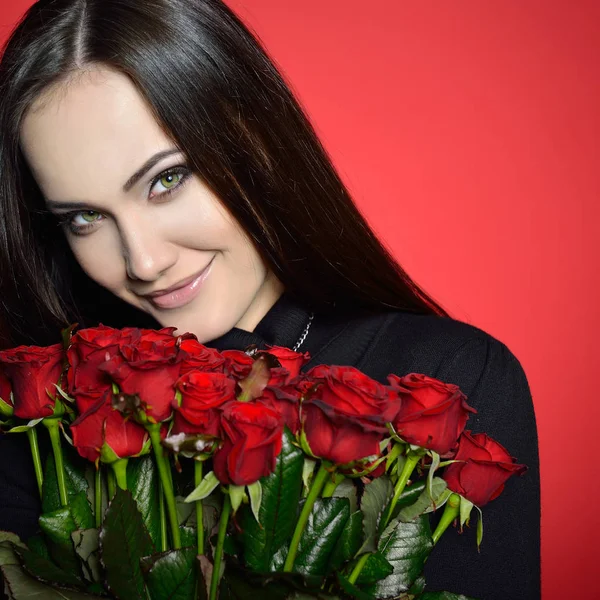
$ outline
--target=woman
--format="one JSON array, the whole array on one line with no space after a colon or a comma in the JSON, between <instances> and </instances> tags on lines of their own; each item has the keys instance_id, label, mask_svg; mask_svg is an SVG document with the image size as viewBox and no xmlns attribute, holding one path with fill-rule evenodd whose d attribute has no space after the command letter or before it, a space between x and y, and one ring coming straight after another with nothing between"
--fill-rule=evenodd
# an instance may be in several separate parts
<instances>
[{"instance_id":1,"label":"woman","mask_svg":"<svg viewBox=\"0 0 600 600\"><path fill-rule=\"evenodd\" d=\"M275 344L310 352L312 359L306 368L322 363L353 365L382 382L389 373L420 372L460 386L478 412L469 422L469 429L488 432L530 468L526 476L510 482L501 499L485 508L485 541L478 555L473 532L445 534L426 566L428 589L446 589L485 599L539 598L539 485L536 428L529 386L519 362L503 344L479 329L453 319L411 280L382 246L359 213L298 104L258 42L220 0L40 0L29 11L9 41L0 66L0 188L3 345L54 343L58 329L69 323L176 327L219 349ZM36 490L27 451L19 437L0 437L0 529L9 528L26 537L36 530Z\"/></svg>"}]
</instances>

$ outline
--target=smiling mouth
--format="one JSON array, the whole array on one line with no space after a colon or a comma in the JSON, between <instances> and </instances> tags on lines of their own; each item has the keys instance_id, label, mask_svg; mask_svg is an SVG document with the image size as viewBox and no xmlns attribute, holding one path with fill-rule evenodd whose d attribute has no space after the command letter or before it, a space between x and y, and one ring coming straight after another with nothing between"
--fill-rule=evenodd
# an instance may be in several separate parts
<instances>
[{"instance_id":1,"label":"smiling mouth","mask_svg":"<svg viewBox=\"0 0 600 600\"><path fill-rule=\"evenodd\" d=\"M142 296L158 309L170 309L182 307L196 297L202 288L204 282L211 272L211 267L214 260L214 256L209 263L203 270L180 282L171 287L156 291Z\"/></svg>"}]
</instances>

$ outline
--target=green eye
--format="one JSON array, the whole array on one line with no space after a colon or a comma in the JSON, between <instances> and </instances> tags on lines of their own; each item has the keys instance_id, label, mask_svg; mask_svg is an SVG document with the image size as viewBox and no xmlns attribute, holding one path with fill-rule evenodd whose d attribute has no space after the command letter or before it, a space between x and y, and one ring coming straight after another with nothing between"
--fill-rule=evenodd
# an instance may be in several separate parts
<instances>
[{"instance_id":1,"label":"green eye","mask_svg":"<svg viewBox=\"0 0 600 600\"><path fill-rule=\"evenodd\" d=\"M170 173L170 174L163 176L159 181L165 188L169 189L180 182L182 175L179 173Z\"/></svg>"},{"instance_id":2,"label":"green eye","mask_svg":"<svg viewBox=\"0 0 600 600\"><path fill-rule=\"evenodd\" d=\"M95 221L99 218L100 215L101 214L95 211L87 211L82 213L81 212L81 216L86 222L91 223Z\"/></svg>"}]
</instances>

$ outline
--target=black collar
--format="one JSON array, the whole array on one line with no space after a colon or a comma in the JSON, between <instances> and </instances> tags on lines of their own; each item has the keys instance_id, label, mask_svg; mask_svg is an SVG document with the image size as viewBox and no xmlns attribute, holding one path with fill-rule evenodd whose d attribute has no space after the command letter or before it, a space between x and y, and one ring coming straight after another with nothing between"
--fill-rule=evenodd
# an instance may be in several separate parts
<instances>
[{"instance_id":1,"label":"black collar","mask_svg":"<svg viewBox=\"0 0 600 600\"><path fill-rule=\"evenodd\" d=\"M267 345L280 346L291 348L296 344L307 326L311 312L308 308L288 294L284 292L258 324L252 333L239 328L235 327L220 337L206 343L206 346L212 347L220 351L230 349L244 350L251 345L256 345L261 349L265 349ZM304 351L304 344L299 350ZM311 333L313 325L311 323Z\"/></svg>"}]
</instances>

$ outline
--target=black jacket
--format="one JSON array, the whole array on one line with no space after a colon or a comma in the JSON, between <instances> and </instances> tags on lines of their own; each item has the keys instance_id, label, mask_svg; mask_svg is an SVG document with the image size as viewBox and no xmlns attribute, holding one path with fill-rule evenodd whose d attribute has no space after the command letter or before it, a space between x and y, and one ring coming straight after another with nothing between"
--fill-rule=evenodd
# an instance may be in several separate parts
<instances>
[{"instance_id":1,"label":"black jacket","mask_svg":"<svg viewBox=\"0 0 600 600\"><path fill-rule=\"evenodd\" d=\"M476 433L485 432L506 447L511 454L529 467L525 475L509 480L502 495L484 508L484 537L480 553L477 552L474 528L463 533L450 530L443 535L426 564L427 590L446 590L485 600L538 600L540 596L540 506L537 434L532 400L526 377L519 362L504 344L478 328L453 319L397 311L367 316L316 314L300 351L309 351L312 358L303 370L319 364L353 365L384 384L388 374L421 373L459 386L478 413L470 417L466 427ZM39 502L26 436L22 434L0 435L0 530L16 531L24 540L36 531ZM220 349L244 349L252 343L264 348L266 344L293 347L301 336L309 319L309 311L284 294L264 317L252 333L235 328L207 345Z\"/></svg>"}]
</instances>

